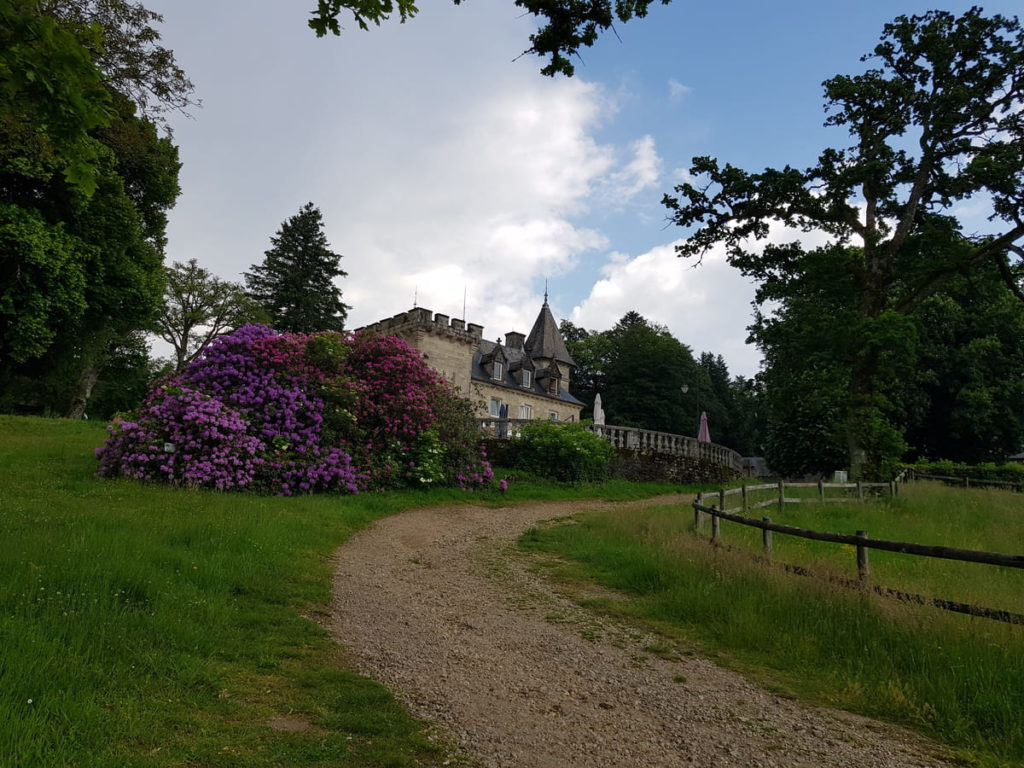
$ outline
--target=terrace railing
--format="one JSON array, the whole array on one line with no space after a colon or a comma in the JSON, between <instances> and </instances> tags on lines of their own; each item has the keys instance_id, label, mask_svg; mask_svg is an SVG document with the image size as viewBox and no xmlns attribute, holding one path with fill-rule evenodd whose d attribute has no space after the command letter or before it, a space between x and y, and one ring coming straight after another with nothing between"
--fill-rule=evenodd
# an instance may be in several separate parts
<instances>
[{"instance_id":1,"label":"terrace railing","mask_svg":"<svg viewBox=\"0 0 1024 768\"><path fill-rule=\"evenodd\" d=\"M602 437L618 448L667 454L699 459L734 470L738 475L743 473L743 459L738 452L721 445L699 441L692 437L657 431L610 425L589 425L585 428ZM516 419L480 418L481 429L493 437L517 437L522 428L530 420Z\"/></svg>"}]
</instances>

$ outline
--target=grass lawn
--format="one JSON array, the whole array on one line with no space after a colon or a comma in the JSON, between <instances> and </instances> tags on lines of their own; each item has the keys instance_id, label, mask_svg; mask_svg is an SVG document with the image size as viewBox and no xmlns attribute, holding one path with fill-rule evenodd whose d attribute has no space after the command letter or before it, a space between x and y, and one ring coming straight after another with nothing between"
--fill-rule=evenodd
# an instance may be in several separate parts
<instances>
[{"instance_id":1,"label":"grass lawn","mask_svg":"<svg viewBox=\"0 0 1024 768\"><path fill-rule=\"evenodd\" d=\"M693 515L689 507L661 507L638 511L584 512L573 517L574 523L538 528L521 538L522 547L558 554L564 561L545 561L559 579L594 581L628 595L628 599L584 599L593 609L646 622L676 642L691 645L782 693L911 726L956 748L968 765L1020 766L1024 758L1024 628L890 601L859 591L845 590L759 564L750 554L760 550L760 532L722 521L722 538L734 548L714 548L692 532ZM1024 551L1024 496L919 486L890 505L793 505L782 514L770 509L773 520L805 527L849 532L864 528L877 537L1017 553ZM872 552L872 575L877 582L947 598L976 601L1024 613L1024 583L1018 570L968 565L983 571L964 575L956 563ZM855 576L855 555L832 545L794 540L775 534L775 558Z\"/></svg>"},{"instance_id":2,"label":"grass lawn","mask_svg":"<svg viewBox=\"0 0 1024 768\"><path fill-rule=\"evenodd\" d=\"M102 424L0 416L0 766L140 766L427 766L444 764L452 756L380 686L347 669L339 649L318 622L329 606L333 551L351 534L379 517L416 506L457 502L500 504L530 498L598 497L623 500L673 490L679 487L614 483L572 489L530 482L514 482L506 496L472 494L450 489L400 493L282 498L183 490L96 479L94 450L106 437Z\"/></svg>"},{"instance_id":3,"label":"grass lawn","mask_svg":"<svg viewBox=\"0 0 1024 768\"><path fill-rule=\"evenodd\" d=\"M773 522L811 529L851 534L863 529L874 538L1013 554L1024 553L1024 495L997 489L965 489L928 481L905 484L895 499L886 498L862 504L815 503L811 498L799 504L787 504L781 512L776 506L748 513L754 518L769 514ZM869 556L872 583L938 598L1024 613L1024 570L871 550ZM802 566L848 578L857 578L856 547L775 534L773 538L773 556L775 561ZM722 520L721 539L725 545L742 547L759 554L762 549L762 531ZM730 508L739 504L738 495L728 498ZM704 533L710 538L710 519L705 522ZM807 496L816 496L816 492L799 489ZM787 490L787 497L797 495ZM716 497L706 503L717 503Z\"/></svg>"}]
</instances>

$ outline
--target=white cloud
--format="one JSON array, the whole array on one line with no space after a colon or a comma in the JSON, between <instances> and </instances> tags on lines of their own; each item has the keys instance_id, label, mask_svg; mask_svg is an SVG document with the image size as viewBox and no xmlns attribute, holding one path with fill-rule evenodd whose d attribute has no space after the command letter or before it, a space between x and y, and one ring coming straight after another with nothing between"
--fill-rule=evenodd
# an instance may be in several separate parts
<instances>
[{"instance_id":1,"label":"white cloud","mask_svg":"<svg viewBox=\"0 0 1024 768\"><path fill-rule=\"evenodd\" d=\"M601 94L597 88L581 81L539 81L533 78L513 88L469 94L459 103L451 103L443 119L450 131L431 146L396 147L354 166L350 157L335 159L338 177L362 176L366 184L340 186L329 193L330 207L341 214L330 223L332 238L347 255L345 291L353 307L352 325L360 325L409 308L413 293L418 291L419 305L449 314L461 314L464 290L468 319L486 325L488 335L496 322L521 326L532 321L541 301L530 288L545 277L555 278L571 269L585 252L607 247L607 238L601 233L572 224L571 217L585 210L594 188L613 165L614 147L598 145L590 134L603 115Z\"/></svg>"},{"instance_id":2,"label":"white cloud","mask_svg":"<svg viewBox=\"0 0 1024 768\"><path fill-rule=\"evenodd\" d=\"M705 253L697 266L695 258L679 258L674 247L684 240L676 240L635 257L617 252L610 254L588 296L571 310L572 323L593 330L608 330L628 311L636 311L649 320L666 326L675 337L692 348L695 354L706 351L724 356L732 375L753 376L758 370L762 356L755 346L746 343L747 328L752 322L755 284L727 263L725 249L720 245ZM780 243L800 240L806 248L818 247L829 240L823 232L802 233L775 223L770 228L768 238L763 242Z\"/></svg>"},{"instance_id":3,"label":"white cloud","mask_svg":"<svg viewBox=\"0 0 1024 768\"><path fill-rule=\"evenodd\" d=\"M726 263L724 249L718 248L705 255L701 265L694 268L692 261L679 258L674 250L679 239L632 258L615 253L602 268L602 279L595 283L589 296L571 310L572 323L594 330L608 330L628 311L636 311L649 320L667 326L675 337L692 348L695 355L705 350L724 356L733 375L753 375L758 370L760 355L754 346L746 344L746 326L750 324L754 286L736 270Z\"/></svg>"},{"instance_id":4,"label":"white cloud","mask_svg":"<svg viewBox=\"0 0 1024 768\"><path fill-rule=\"evenodd\" d=\"M648 134L630 144L630 148L633 154L633 159L619 170L609 176L609 193L614 201L619 203L629 200L643 191L657 186L660 178L662 162L656 151L654 138Z\"/></svg>"},{"instance_id":5,"label":"white cloud","mask_svg":"<svg viewBox=\"0 0 1024 768\"><path fill-rule=\"evenodd\" d=\"M683 84L675 79L673 78L668 81L669 97L672 102L679 102L692 92L692 88Z\"/></svg>"}]
</instances>

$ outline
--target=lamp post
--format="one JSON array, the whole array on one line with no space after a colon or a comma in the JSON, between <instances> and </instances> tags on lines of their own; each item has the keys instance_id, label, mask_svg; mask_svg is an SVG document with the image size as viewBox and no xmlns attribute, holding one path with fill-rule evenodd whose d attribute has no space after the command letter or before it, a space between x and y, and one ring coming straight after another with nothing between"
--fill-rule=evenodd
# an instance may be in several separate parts
<instances>
[{"instance_id":1,"label":"lamp post","mask_svg":"<svg viewBox=\"0 0 1024 768\"><path fill-rule=\"evenodd\" d=\"M680 388L683 395L687 394L690 388L688 384L683 384ZM700 415L699 399L697 400L698 424L700 419Z\"/></svg>"}]
</instances>

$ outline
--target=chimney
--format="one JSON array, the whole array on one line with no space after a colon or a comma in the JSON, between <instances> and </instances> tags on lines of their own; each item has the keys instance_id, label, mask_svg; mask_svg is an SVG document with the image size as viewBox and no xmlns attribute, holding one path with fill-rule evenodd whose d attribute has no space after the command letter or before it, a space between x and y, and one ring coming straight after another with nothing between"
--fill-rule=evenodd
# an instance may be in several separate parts
<instances>
[{"instance_id":1,"label":"chimney","mask_svg":"<svg viewBox=\"0 0 1024 768\"><path fill-rule=\"evenodd\" d=\"M511 331L506 334L505 341L505 346L511 349L523 349L525 338L525 334Z\"/></svg>"}]
</instances>

